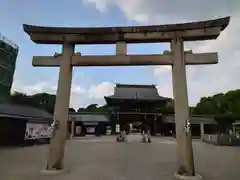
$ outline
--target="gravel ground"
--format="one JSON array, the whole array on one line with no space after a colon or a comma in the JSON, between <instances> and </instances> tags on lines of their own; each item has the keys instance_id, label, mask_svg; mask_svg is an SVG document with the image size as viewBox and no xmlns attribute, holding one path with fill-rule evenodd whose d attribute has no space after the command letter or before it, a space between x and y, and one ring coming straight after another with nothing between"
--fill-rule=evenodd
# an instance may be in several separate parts
<instances>
[{"instance_id":1,"label":"gravel ground","mask_svg":"<svg viewBox=\"0 0 240 180\"><path fill-rule=\"evenodd\" d=\"M151 144L140 142L140 135L129 135L126 143L117 143L114 136L92 137L94 136L73 139L67 142L65 156L65 171L61 173L48 175L42 173L45 164L48 145L39 145L30 147L18 148L4 148L0 149L0 179L3 180L169 180L174 179L173 174L176 170L176 143L174 139L168 138L154 137ZM223 147L206 144L194 139L193 144L194 148L195 164L196 171L203 176L207 180L240 180L240 147Z\"/></svg>"}]
</instances>

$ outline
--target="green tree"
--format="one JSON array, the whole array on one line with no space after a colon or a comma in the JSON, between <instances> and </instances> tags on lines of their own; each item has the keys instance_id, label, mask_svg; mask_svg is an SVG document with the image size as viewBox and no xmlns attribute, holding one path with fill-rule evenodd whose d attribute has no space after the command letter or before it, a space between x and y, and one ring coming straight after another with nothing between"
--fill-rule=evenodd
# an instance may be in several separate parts
<instances>
[{"instance_id":1,"label":"green tree","mask_svg":"<svg viewBox=\"0 0 240 180\"><path fill-rule=\"evenodd\" d=\"M79 112L85 112L85 108L80 108L76 111Z\"/></svg>"},{"instance_id":2,"label":"green tree","mask_svg":"<svg viewBox=\"0 0 240 180\"><path fill-rule=\"evenodd\" d=\"M106 103L106 105L100 106L96 109L96 112L103 112L101 113L108 112L109 111L109 107Z\"/></svg>"},{"instance_id":3,"label":"green tree","mask_svg":"<svg viewBox=\"0 0 240 180\"><path fill-rule=\"evenodd\" d=\"M98 104L92 104L88 106L85 108L86 111L91 112L95 112L98 108L98 106L97 108Z\"/></svg>"},{"instance_id":4,"label":"green tree","mask_svg":"<svg viewBox=\"0 0 240 180\"><path fill-rule=\"evenodd\" d=\"M174 101L172 98L166 105L166 107L165 107L161 110L163 114L167 115L168 114L174 114Z\"/></svg>"},{"instance_id":5,"label":"green tree","mask_svg":"<svg viewBox=\"0 0 240 180\"><path fill-rule=\"evenodd\" d=\"M74 108L69 108L69 112L76 112Z\"/></svg>"},{"instance_id":6,"label":"green tree","mask_svg":"<svg viewBox=\"0 0 240 180\"><path fill-rule=\"evenodd\" d=\"M227 112L235 115L236 116L240 116L240 89L236 90L230 91L225 94L225 98L226 98L228 103L227 106Z\"/></svg>"},{"instance_id":7,"label":"green tree","mask_svg":"<svg viewBox=\"0 0 240 180\"><path fill-rule=\"evenodd\" d=\"M109 108L107 104L102 106L98 106L98 104L92 104L90 105L85 108L80 108L76 111L79 112L97 112L101 113L104 112L108 112L109 110Z\"/></svg>"},{"instance_id":8,"label":"green tree","mask_svg":"<svg viewBox=\"0 0 240 180\"><path fill-rule=\"evenodd\" d=\"M43 109L48 112L52 114L54 113L54 109L56 96L51 94L43 93L39 93L31 96L29 96L31 102L30 104L35 107L38 108Z\"/></svg>"},{"instance_id":9,"label":"green tree","mask_svg":"<svg viewBox=\"0 0 240 180\"><path fill-rule=\"evenodd\" d=\"M15 104L17 104L29 106L37 108L42 109L52 114L53 114L54 110L54 108L56 96L54 95L49 94L45 93L40 93L32 95L28 95L18 92L14 92L10 97L10 103Z\"/></svg>"},{"instance_id":10,"label":"green tree","mask_svg":"<svg viewBox=\"0 0 240 180\"><path fill-rule=\"evenodd\" d=\"M225 94L221 93L215 95L211 97L203 97L201 98L199 103L196 106L193 111L194 114L201 114L218 115L227 114L240 115L239 108L240 110L240 90L232 90L234 91L230 91Z\"/></svg>"},{"instance_id":11,"label":"green tree","mask_svg":"<svg viewBox=\"0 0 240 180\"><path fill-rule=\"evenodd\" d=\"M29 105L30 103L29 97L25 94L23 93L18 92L14 92L10 97L10 103L14 104L25 105Z\"/></svg>"},{"instance_id":12,"label":"green tree","mask_svg":"<svg viewBox=\"0 0 240 180\"><path fill-rule=\"evenodd\" d=\"M214 115L215 119L218 124L220 128L221 132L227 132L227 131L231 126L234 121L240 119L240 111L239 113L240 107L240 90L233 90L224 94L222 93L217 94L211 97L202 97L199 102L194 109L193 112L195 114Z\"/></svg>"},{"instance_id":13,"label":"green tree","mask_svg":"<svg viewBox=\"0 0 240 180\"><path fill-rule=\"evenodd\" d=\"M193 113L196 114L203 114L208 115L219 114L219 111L217 103L214 101L212 97L205 97L201 98L199 103L198 103L194 109Z\"/></svg>"},{"instance_id":14,"label":"green tree","mask_svg":"<svg viewBox=\"0 0 240 180\"><path fill-rule=\"evenodd\" d=\"M217 123L218 123L220 132L224 133L228 133L228 130L232 127L232 123L236 120L240 118L240 117L232 114L224 114L222 115L216 115L214 118Z\"/></svg>"}]
</instances>

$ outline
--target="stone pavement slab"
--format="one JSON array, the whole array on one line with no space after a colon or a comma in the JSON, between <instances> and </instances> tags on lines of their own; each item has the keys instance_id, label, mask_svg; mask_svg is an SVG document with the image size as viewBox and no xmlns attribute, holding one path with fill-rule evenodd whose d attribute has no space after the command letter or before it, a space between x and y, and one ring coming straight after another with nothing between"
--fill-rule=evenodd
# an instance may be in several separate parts
<instances>
[{"instance_id":1,"label":"stone pavement slab","mask_svg":"<svg viewBox=\"0 0 240 180\"><path fill-rule=\"evenodd\" d=\"M48 145L39 145L30 147L18 148L8 148L0 149L0 179L3 180L86 180L169 180L174 179L173 174L176 170L176 144L175 139L169 138L164 138L156 137L152 139L152 143L141 143L141 137L138 135L129 135L126 143L117 143L114 136L93 137L93 136L79 138L68 141L66 146L65 161L66 171L53 175L48 175L41 173L45 165ZM205 180L240 180L240 147L223 147L206 144L194 139L193 147L194 145L195 164L197 172L204 176Z\"/></svg>"}]
</instances>

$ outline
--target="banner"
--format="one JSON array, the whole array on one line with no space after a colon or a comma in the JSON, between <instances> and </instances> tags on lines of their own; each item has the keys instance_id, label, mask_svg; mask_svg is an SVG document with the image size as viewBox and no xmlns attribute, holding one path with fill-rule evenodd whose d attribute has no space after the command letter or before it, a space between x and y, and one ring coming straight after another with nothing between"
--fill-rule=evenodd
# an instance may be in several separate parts
<instances>
[{"instance_id":1,"label":"banner","mask_svg":"<svg viewBox=\"0 0 240 180\"><path fill-rule=\"evenodd\" d=\"M35 139L50 138L51 136L51 131L48 125L49 124L45 124L31 123L27 123L26 126L25 136L25 140Z\"/></svg>"}]
</instances>

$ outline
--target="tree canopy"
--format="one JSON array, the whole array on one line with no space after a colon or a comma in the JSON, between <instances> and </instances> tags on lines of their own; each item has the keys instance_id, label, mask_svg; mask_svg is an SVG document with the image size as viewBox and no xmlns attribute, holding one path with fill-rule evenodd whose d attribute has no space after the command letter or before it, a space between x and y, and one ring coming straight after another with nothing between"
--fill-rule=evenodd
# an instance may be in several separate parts
<instances>
[{"instance_id":1,"label":"tree canopy","mask_svg":"<svg viewBox=\"0 0 240 180\"><path fill-rule=\"evenodd\" d=\"M69 108L69 112L76 112L74 108Z\"/></svg>"},{"instance_id":2,"label":"tree canopy","mask_svg":"<svg viewBox=\"0 0 240 180\"><path fill-rule=\"evenodd\" d=\"M213 115L216 121L219 125L221 133L222 132L227 132L228 128L230 128L235 120L239 120L240 118L240 88L239 90L235 90L229 91L225 94L221 93L214 95L210 97L204 97L200 99L200 101L193 110L193 114Z\"/></svg>"},{"instance_id":3,"label":"tree canopy","mask_svg":"<svg viewBox=\"0 0 240 180\"><path fill-rule=\"evenodd\" d=\"M77 112L100 112L98 113L104 112L108 112L109 108L108 110L108 105L98 106L98 104L92 104L90 105L85 108L79 108Z\"/></svg>"},{"instance_id":4,"label":"tree canopy","mask_svg":"<svg viewBox=\"0 0 240 180\"><path fill-rule=\"evenodd\" d=\"M54 109L55 103L56 95L45 93L39 93L32 95L27 95L23 93L19 92L14 92L10 97L10 103L14 104L18 104L23 105L34 107L40 109L42 109L52 114L54 113ZM70 107L69 110L69 112L75 112L75 109Z\"/></svg>"},{"instance_id":5,"label":"tree canopy","mask_svg":"<svg viewBox=\"0 0 240 180\"><path fill-rule=\"evenodd\" d=\"M36 108L42 109L52 114L53 114L54 110L54 108L56 96L51 94L44 93L40 93L32 95L28 95L18 92L14 92L10 97L10 103L14 104L18 104L35 107Z\"/></svg>"},{"instance_id":6,"label":"tree canopy","mask_svg":"<svg viewBox=\"0 0 240 180\"><path fill-rule=\"evenodd\" d=\"M220 93L210 97L203 97L201 98L199 103L196 106L193 111L193 114L197 114L214 115L219 115L226 114L231 115L240 116L240 89L238 90L236 90L230 91L224 94L222 93Z\"/></svg>"}]
</instances>

